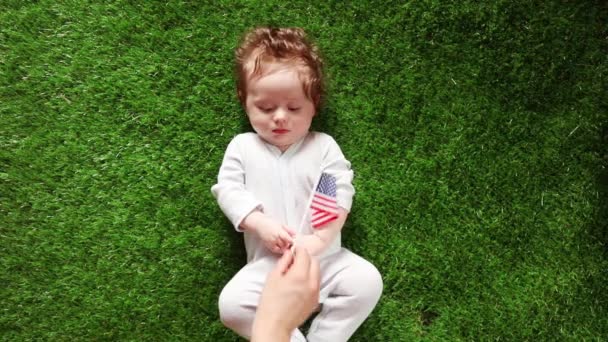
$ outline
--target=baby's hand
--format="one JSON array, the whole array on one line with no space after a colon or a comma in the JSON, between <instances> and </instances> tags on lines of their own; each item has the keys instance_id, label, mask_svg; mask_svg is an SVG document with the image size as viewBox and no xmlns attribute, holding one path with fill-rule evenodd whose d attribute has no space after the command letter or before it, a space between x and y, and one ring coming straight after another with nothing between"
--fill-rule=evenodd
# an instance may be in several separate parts
<instances>
[{"instance_id":1,"label":"baby's hand","mask_svg":"<svg viewBox=\"0 0 608 342\"><path fill-rule=\"evenodd\" d=\"M254 210L246 217L241 224L241 227L246 230L255 231L267 248L274 253L281 254L290 248L293 243L293 238L295 234L290 228L277 222L273 219L265 215L258 210Z\"/></svg>"},{"instance_id":2,"label":"baby's hand","mask_svg":"<svg viewBox=\"0 0 608 342\"><path fill-rule=\"evenodd\" d=\"M278 254L282 254L285 250L289 250L293 242L293 237L296 234L289 228L271 219L264 220L264 223L257 226L256 231L258 235L268 249L274 253Z\"/></svg>"}]
</instances>

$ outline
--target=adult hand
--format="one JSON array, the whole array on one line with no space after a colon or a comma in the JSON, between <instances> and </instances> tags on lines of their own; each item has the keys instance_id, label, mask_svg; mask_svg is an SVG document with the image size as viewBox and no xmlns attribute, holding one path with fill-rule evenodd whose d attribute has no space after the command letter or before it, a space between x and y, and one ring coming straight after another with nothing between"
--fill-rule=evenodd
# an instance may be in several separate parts
<instances>
[{"instance_id":1,"label":"adult hand","mask_svg":"<svg viewBox=\"0 0 608 342\"><path fill-rule=\"evenodd\" d=\"M268 277L260 299L253 326L252 341L288 341L292 332L309 317L318 304L320 283L320 271L318 261L310 256L306 249L296 245L294 253L286 251Z\"/></svg>"}]
</instances>

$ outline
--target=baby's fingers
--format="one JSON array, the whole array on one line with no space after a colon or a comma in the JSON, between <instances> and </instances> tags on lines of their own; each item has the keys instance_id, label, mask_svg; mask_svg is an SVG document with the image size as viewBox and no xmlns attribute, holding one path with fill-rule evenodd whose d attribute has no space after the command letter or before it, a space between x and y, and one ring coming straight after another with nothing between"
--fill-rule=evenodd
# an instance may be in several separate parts
<instances>
[{"instance_id":1,"label":"baby's fingers","mask_svg":"<svg viewBox=\"0 0 608 342\"><path fill-rule=\"evenodd\" d=\"M284 231L279 233L279 239L280 239L290 244L293 242L293 237L288 231Z\"/></svg>"},{"instance_id":2,"label":"baby's fingers","mask_svg":"<svg viewBox=\"0 0 608 342\"><path fill-rule=\"evenodd\" d=\"M283 246L285 246L284 242L279 238L278 237L273 245L281 251L282 251L286 248Z\"/></svg>"},{"instance_id":3,"label":"baby's fingers","mask_svg":"<svg viewBox=\"0 0 608 342\"><path fill-rule=\"evenodd\" d=\"M281 241L280 239L280 244L279 244L282 250L287 250L291 247L292 243L293 242L283 239Z\"/></svg>"},{"instance_id":4,"label":"baby's fingers","mask_svg":"<svg viewBox=\"0 0 608 342\"><path fill-rule=\"evenodd\" d=\"M288 233L290 237L294 237L296 234L294 230L290 228L285 225L283 225L283 230L284 230Z\"/></svg>"},{"instance_id":5,"label":"baby's fingers","mask_svg":"<svg viewBox=\"0 0 608 342\"><path fill-rule=\"evenodd\" d=\"M282 254L282 253L284 249L277 243L269 243L268 245L267 243L267 248L272 252L276 254Z\"/></svg>"},{"instance_id":6,"label":"baby's fingers","mask_svg":"<svg viewBox=\"0 0 608 342\"><path fill-rule=\"evenodd\" d=\"M285 236L281 236L281 240L282 246L286 249L288 249L293 245L294 241L292 237L287 235Z\"/></svg>"}]
</instances>

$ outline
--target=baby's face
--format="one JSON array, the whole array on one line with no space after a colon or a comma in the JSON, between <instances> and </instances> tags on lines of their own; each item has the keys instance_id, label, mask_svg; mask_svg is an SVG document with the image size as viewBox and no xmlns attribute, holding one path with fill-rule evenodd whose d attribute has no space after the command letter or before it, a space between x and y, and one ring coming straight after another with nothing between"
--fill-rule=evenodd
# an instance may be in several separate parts
<instances>
[{"instance_id":1,"label":"baby's face","mask_svg":"<svg viewBox=\"0 0 608 342\"><path fill-rule=\"evenodd\" d=\"M307 134L315 113L315 107L312 101L305 95L301 81L295 68L283 65L275 64L266 69L266 73L260 77L250 80L247 88L246 111L251 124L255 131L267 142L277 147L283 152Z\"/></svg>"}]
</instances>

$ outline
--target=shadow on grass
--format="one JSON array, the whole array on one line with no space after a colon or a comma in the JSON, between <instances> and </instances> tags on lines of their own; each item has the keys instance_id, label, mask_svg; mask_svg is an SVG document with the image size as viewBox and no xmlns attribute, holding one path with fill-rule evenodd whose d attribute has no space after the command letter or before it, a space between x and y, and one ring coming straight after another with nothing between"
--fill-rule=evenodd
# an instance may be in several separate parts
<instances>
[{"instance_id":1,"label":"shadow on grass","mask_svg":"<svg viewBox=\"0 0 608 342\"><path fill-rule=\"evenodd\" d=\"M227 237L229 245L228 248L229 252L229 256L231 260L236 261L231 265L234 265L235 272L230 276L232 276L246 264L246 252L243 235L242 233L237 233L234 228L231 222L227 219L225 219L225 228L224 233Z\"/></svg>"},{"instance_id":2,"label":"shadow on grass","mask_svg":"<svg viewBox=\"0 0 608 342\"><path fill-rule=\"evenodd\" d=\"M597 180L599 201L597 211L597 217L595 221L597 226L592 228L591 235L599 241L602 246L604 258L608 257L608 123L603 123L600 134L601 134L598 150L601 160L601 169Z\"/></svg>"},{"instance_id":3,"label":"shadow on grass","mask_svg":"<svg viewBox=\"0 0 608 342\"><path fill-rule=\"evenodd\" d=\"M597 317L605 317L608 312L608 291L606 291L606 284L608 281L608 274L606 266L608 263L608 123L605 122L601 124L600 134L601 134L597 149L600 156L600 171L597 178L598 201L597 205L595 222L589 229L590 238L594 240L594 244L599 242L601 253L599 262L601 271L592 273L586 280L586 287L589 293L593 294L592 300L596 309L600 310ZM604 325L604 334L608 333L608 326Z\"/></svg>"}]
</instances>

